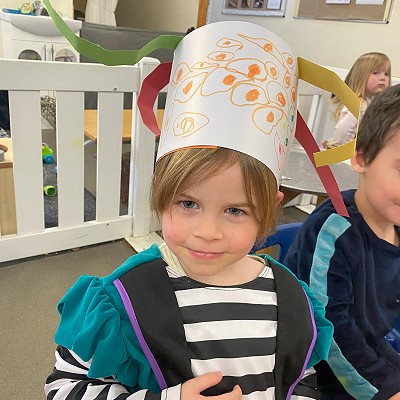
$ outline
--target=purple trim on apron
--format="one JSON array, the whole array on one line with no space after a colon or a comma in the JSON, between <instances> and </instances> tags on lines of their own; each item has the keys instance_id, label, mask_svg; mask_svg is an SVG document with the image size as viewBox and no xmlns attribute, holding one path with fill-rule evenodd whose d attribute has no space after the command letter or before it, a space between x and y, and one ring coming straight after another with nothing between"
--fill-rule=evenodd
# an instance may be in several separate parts
<instances>
[{"instance_id":1,"label":"purple trim on apron","mask_svg":"<svg viewBox=\"0 0 400 400\"><path fill-rule=\"evenodd\" d=\"M118 278L113 282L116 287L120 295L124 305L130 321L134 331L138 339L140 345L154 373L161 390L166 389L167 385L164 377L159 366L152 353L145 340L134 311L132 304L126 291L122 283Z\"/></svg>"},{"instance_id":2,"label":"purple trim on apron","mask_svg":"<svg viewBox=\"0 0 400 400\"><path fill-rule=\"evenodd\" d=\"M312 353L317 337L317 331L314 316L312 307L310 303L310 301L305 291L303 292L305 293L309 306L311 320L313 327L313 337L306 357L304 363L301 373L301 374L297 380L290 386L286 399L289 400L292 395L294 389L298 383L302 378L306 369L307 365Z\"/></svg>"}]
</instances>

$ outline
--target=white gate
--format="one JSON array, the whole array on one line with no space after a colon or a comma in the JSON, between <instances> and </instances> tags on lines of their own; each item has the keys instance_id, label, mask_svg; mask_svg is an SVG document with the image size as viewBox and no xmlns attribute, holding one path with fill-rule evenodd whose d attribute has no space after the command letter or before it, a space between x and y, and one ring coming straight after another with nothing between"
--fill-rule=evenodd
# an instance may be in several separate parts
<instances>
[{"instance_id":1,"label":"white gate","mask_svg":"<svg viewBox=\"0 0 400 400\"><path fill-rule=\"evenodd\" d=\"M38 255L128 237L141 237L149 234L152 221L148 202L150 181L154 163L155 137L143 124L137 111L136 100L143 78L155 68L158 63L155 59L145 58L138 65L111 67L95 64L50 62L0 59L0 90L8 90L10 110L11 137L13 152L11 184L0 177L0 199L7 198L10 204L1 203L0 208L10 210L6 217L15 223L15 233L0 233L0 262ZM41 96L44 91L50 91L56 99L56 137L58 205L58 227L45 228L43 182ZM97 119L96 215L93 221L84 222L84 150L85 146L84 123L84 92L98 92ZM124 93L133 93L129 201L128 211L120 216L120 190ZM0 227L5 225L4 214L0 213Z\"/></svg>"}]
</instances>

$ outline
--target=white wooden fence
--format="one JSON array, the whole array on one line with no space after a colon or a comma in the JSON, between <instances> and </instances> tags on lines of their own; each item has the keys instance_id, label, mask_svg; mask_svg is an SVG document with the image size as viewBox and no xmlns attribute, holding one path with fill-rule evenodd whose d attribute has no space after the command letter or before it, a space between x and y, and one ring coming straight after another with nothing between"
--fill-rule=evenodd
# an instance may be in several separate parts
<instances>
[{"instance_id":1,"label":"white wooden fence","mask_svg":"<svg viewBox=\"0 0 400 400\"><path fill-rule=\"evenodd\" d=\"M137 110L136 99L144 77L154 69L158 63L156 59L146 58L135 66L109 67L98 64L68 63L0 59L0 90L9 90L9 95L13 157L13 184L15 188L15 211L16 233L0 235L0 262L18 259L122 238L126 238L137 251L160 239L154 232L158 227L151 216L148 199L155 152L155 138L143 124ZM57 120L56 132L58 177L58 226L46 229L44 221L43 170L41 153L42 133L40 98L44 91L52 91L56 98ZM84 92L98 92L98 114L96 186L96 220L84 222ZM319 144L332 134L334 125L329 114L330 93L300 81L299 90L299 109ZM121 172L123 95L128 92L133 93L130 174L128 212L120 216L120 182ZM343 79L347 74L346 70L331 68ZM399 83L399 78L393 78L393 84ZM0 185L0 200L2 195Z\"/></svg>"},{"instance_id":2,"label":"white wooden fence","mask_svg":"<svg viewBox=\"0 0 400 400\"><path fill-rule=\"evenodd\" d=\"M158 63L156 59L146 58L134 66L109 67L98 64L68 63L0 59L0 90L9 90L10 119L13 154L13 182L15 190L16 233L0 235L0 262L13 260L128 237L141 237L150 234L152 220L148 203L150 181L154 163L155 137L143 124L137 111L136 98L143 79ZM57 115L56 136L57 149L58 227L45 228L44 209L42 151L42 131L40 98L44 91L51 91L55 94ZM84 92L98 92L97 179L96 186L96 215L94 221L84 222ZM126 92L133 93L132 131L130 173L130 195L128 213L120 216L120 185L121 169L123 97Z\"/></svg>"}]
</instances>

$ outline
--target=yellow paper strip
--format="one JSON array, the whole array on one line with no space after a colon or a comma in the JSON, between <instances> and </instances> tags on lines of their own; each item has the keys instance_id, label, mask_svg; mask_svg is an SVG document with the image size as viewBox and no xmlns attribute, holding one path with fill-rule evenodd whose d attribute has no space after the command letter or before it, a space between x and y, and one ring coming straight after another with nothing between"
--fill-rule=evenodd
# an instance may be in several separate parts
<instances>
[{"instance_id":1,"label":"yellow paper strip","mask_svg":"<svg viewBox=\"0 0 400 400\"><path fill-rule=\"evenodd\" d=\"M108 50L94 43L75 35L62 18L57 13L51 5L49 0L43 0L49 14L55 24L61 33L79 53L95 61L109 66L122 65L132 65L137 63L144 57L153 51L159 48L164 48L175 49L178 44L182 39L182 36L176 35L162 35L152 40L140 49L138 50Z\"/></svg>"},{"instance_id":2,"label":"yellow paper strip","mask_svg":"<svg viewBox=\"0 0 400 400\"><path fill-rule=\"evenodd\" d=\"M309 83L335 94L355 117L358 121L356 129L356 137L357 137L358 128L360 117L360 107L361 103L359 98L353 92L335 72L300 57L298 57L299 74L299 78ZM356 139L338 147L314 153L315 165L320 166L332 164L351 158L355 151L355 147Z\"/></svg>"}]
</instances>

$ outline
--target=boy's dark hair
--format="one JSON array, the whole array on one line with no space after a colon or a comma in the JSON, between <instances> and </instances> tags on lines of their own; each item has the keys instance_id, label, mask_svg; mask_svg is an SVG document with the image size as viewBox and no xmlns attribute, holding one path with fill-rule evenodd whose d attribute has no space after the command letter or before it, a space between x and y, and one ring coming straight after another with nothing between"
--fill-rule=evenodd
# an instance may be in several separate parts
<instances>
[{"instance_id":1,"label":"boy's dark hair","mask_svg":"<svg viewBox=\"0 0 400 400\"><path fill-rule=\"evenodd\" d=\"M378 154L388 143L395 135L400 128L400 84L390 87L375 97L369 106L368 106L359 126L356 145L356 151L362 153L364 161L367 165L373 162Z\"/></svg>"}]
</instances>

